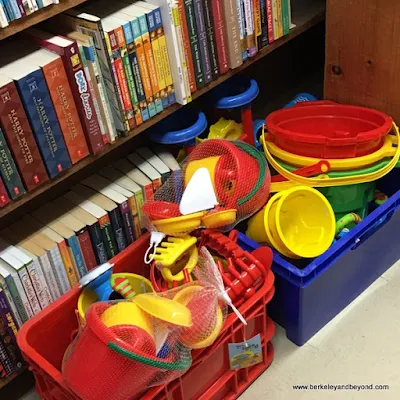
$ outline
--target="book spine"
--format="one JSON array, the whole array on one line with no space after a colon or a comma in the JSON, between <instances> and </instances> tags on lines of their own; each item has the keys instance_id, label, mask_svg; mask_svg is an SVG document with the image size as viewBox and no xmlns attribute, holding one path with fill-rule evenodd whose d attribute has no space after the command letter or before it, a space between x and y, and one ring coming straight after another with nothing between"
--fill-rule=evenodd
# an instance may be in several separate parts
<instances>
[{"instance_id":1,"label":"book spine","mask_svg":"<svg viewBox=\"0 0 400 400\"><path fill-rule=\"evenodd\" d=\"M266 0L267 21L268 31L268 42L269 44L273 43L275 38L274 35L274 22L273 9L272 4L273 6L273 0Z\"/></svg>"},{"instance_id":2,"label":"book spine","mask_svg":"<svg viewBox=\"0 0 400 400\"><path fill-rule=\"evenodd\" d=\"M256 51L260 50L261 48L259 45L260 43L262 31L261 22L261 8L260 10L262 0L252 0L253 7L254 27L255 43Z\"/></svg>"},{"instance_id":3,"label":"book spine","mask_svg":"<svg viewBox=\"0 0 400 400\"><path fill-rule=\"evenodd\" d=\"M118 250L110 220L109 216L108 214L98 220L99 224L102 234L103 240L105 244L108 258L109 259L113 258L117 253L118 255Z\"/></svg>"},{"instance_id":4,"label":"book spine","mask_svg":"<svg viewBox=\"0 0 400 400\"><path fill-rule=\"evenodd\" d=\"M15 0L17 1L17 5L22 17L26 16L26 12L23 4L23 0Z\"/></svg>"},{"instance_id":5,"label":"book spine","mask_svg":"<svg viewBox=\"0 0 400 400\"><path fill-rule=\"evenodd\" d=\"M285 35L289 34L290 28L289 8L289 1L291 0L282 0L282 25L283 35Z\"/></svg>"},{"instance_id":6,"label":"book spine","mask_svg":"<svg viewBox=\"0 0 400 400\"><path fill-rule=\"evenodd\" d=\"M0 4L0 27L3 28L7 27L9 25L8 22L7 16L2 4Z\"/></svg>"},{"instance_id":7,"label":"book spine","mask_svg":"<svg viewBox=\"0 0 400 400\"><path fill-rule=\"evenodd\" d=\"M244 12L245 22L246 34L248 54L249 57L254 57L257 52L255 36L254 29L254 15L253 0L244 0Z\"/></svg>"},{"instance_id":8,"label":"book spine","mask_svg":"<svg viewBox=\"0 0 400 400\"><path fill-rule=\"evenodd\" d=\"M21 13L20 11L16 0L9 0L10 3L16 20L21 18Z\"/></svg>"},{"instance_id":9,"label":"book spine","mask_svg":"<svg viewBox=\"0 0 400 400\"><path fill-rule=\"evenodd\" d=\"M70 249L79 277L80 278L87 274L87 270L83 256L79 243L78 238L74 235L67 239L67 242Z\"/></svg>"},{"instance_id":10,"label":"book spine","mask_svg":"<svg viewBox=\"0 0 400 400\"><path fill-rule=\"evenodd\" d=\"M22 325L24 321L25 322L20 315L19 310L19 308L15 302L13 297L6 283L4 281L2 285L2 283L0 283L0 293L2 289L5 296L8 306L9 306L13 316L15 320L15 323L18 330Z\"/></svg>"},{"instance_id":11,"label":"book spine","mask_svg":"<svg viewBox=\"0 0 400 400\"><path fill-rule=\"evenodd\" d=\"M240 29L238 20L238 16L237 5L236 0L224 0L223 7L225 19L226 34L228 47L228 55L229 65L230 69L234 69L242 65L243 61L241 49L240 34Z\"/></svg>"},{"instance_id":12,"label":"book spine","mask_svg":"<svg viewBox=\"0 0 400 400\"><path fill-rule=\"evenodd\" d=\"M145 231L145 227L144 214L142 210L143 205L145 201L144 196L144 192L141 190L135 193L135 198L138 212L138 216L140 227L140 229L142 233Z\"/></svg>"},{"instance_id":13,"label":"book spine","mask_svg":"<svg viewBox=\"0 0 400 400\"><path fill-rule=\"evenodd\" d=\"M13 277L13 281L17 290L17 291L27 315L28 319L29 319L34 316L35 313L34 313L30 302L28 298L27 293L25 290L20 277L18 273L14 273L12 277Z\"/></svg>"},{"instance_id":14,"label":"book spine","mask_svg":"<svg viewBox=\"0 0 400 400\"><path fill-rule=\"evenodd\" d=\"M205 82L204 77L203 67L201 59L199 39L197 33L196 21L193 0L184 0L184 5L188 31L189 35L189 40L194 67L195 75L196 85L198 89L204 86Z\"/></svg>"},{"instance_id":15,"label":"book spine","mask_svg":"<svg viewBox=\"0 0 400 400\"><path fill-rule=\"evenodd\" d=\"M116 128L113 120L111 106L110 108L109 102L106 91L106 85L101 69L100 63L94 43L93 39L90 36L90 47L86 48L87 53L87 57L92 64L93 72L98 89L98 96L100 99L104 116L105 123L107 124L108 138L108 143L114 143L116 139L117 135Z\"/></svg>"},{"instance_id":16,"label":"book spine","mask_svg":"<svg viewBox=\"0 0 400 400\"><path fill-rule=\"evenodd\" d=\"M0 118L3 130L5 136L26 188L31 190L48 179L46 171L30 127L29 122L14 83L10 83L0 88Z\"/></svg>"},{"instance_id":17,"label":"book spine","mask_svg":"<svg viewBox=\"0 0 400 400\"><path fill-rule=\"evenodd\" d=\"M79 13L73 14L74 13L68 15L72 20L76 29L80 32L86 34L92 38L96 53L102 77L104 79L107 103L110 107L113 125L117 131L122 132L129 130L129 127L124 115L122 104L118 95L118 90L113 71L112 64L107 45L107 40L102 27L101 21L97 22L90 22L78 17Z\"/></svg>"},{"instance_id":18,"label":"book spine","mask_svg":"<svg viewBox=\"0 0 400 400\"><path fill-rule=\"evenodd\" d=\"M0 207L3 207L10 202L10 198L9 197L5 186L1 177L0 178Z\"/></svg>"},{"instance_id":19,"label":"book spine","mask_svg":"<svg viewBox=\"0 0 400 400\"><path fill-rule=\"evenodd\" d=\"M147 121L150 117L146 100L143 83L142 82L140 72L139 63L136 51L136 45L134 39L132 28L130 22L123 25L125 37L128 56L130 66L132 71L134 82L139 108L143 121Z\"/></svg>"},{"instance_id":20,"label":"book spine","mask_svg":"<svg viewBox=\"0 0 400 400\"><path fill-rule=\"evenodd\" d=\"M59 122L61 128L71 161L74 164L86 157L89 153L83 130L75 103L62 60L59 58L43 67L42 69Z\"/></svg>"},{"instance_id":21,"label":"book spine","mask_svg":"<svg viewBox=\"0 0 400 400\"><path fill-rule=\"evenodd\" d=\"M246 61L248 58L247 46L246 31L245 23L244 6L244 0L236 0L237 6L238 19L239 25L240 41L241 45L242 57L243 61Z\"/></svg>"},{"instance_id":22,"label":"book spine","mask_svg":"<svg viewBox=\"0 0 400 400\"><path fill-rule=\"evenodd\" d=\"M272 0L272 22L273 30L274 40L277 40L279 37L278 15L278 4L279 0Z\"/></svg>"},{"instance_id":23,"label":"book spine","mask_svg":"<svg viewBox=\"0 0 400 400\"><path fill-rule=\"evenodd\" d=\"M25 107L30 124L49 176L53 178L70 167L71 163L52 102L50 96L42 71L39 69L16 82L22 101Z\"/></svg>"},{"instance_id":24,"label":"book spine","mask_svg":"<svg viewBox=\"0 0 400 400\"><path fill-rule=\"evenodd\" d=\"M5 282L8 288L9 292L16 307L22 323L26 322L29 318L33 315L31 309L29 316L27 311L25 308L25 303L23 298L20 294L18 290L13 276L10 275L10 276L6 278ZM26 297L25 292L23 292L24 297ZM19 279L17 275L16 279ZM29 306L29 301L28 304Z\"/></svg>"},{"instance_id":25,"label":"book spine","mask_svg":"<svg viewBox=\"0 0 400 400\"><path fill-rule=\"evenodd\" d=\"M132 69L128 53L123 27L121 26L115 30L116 37L120 51L121 57L123 64L130 97L134 116L136 125L139 125L143 123L143 119L140 111L138 98Z\"/></svg>"},{"instance_id":26,"label":"book spine","mask_svg":"<svg viewBox=\"0 0 400 400\"><path fill-rule=\"evenodd\" d=\"M207 36L206 32L203 5L201 0L194 0L195 15L197 31L199 39L200 47L200 52L202 60L202 64L204 68L204 75L205 83L211 82L212 78L212 72L210 58L208 50L207 41Z\"/></svg>"},{"instance_id":27,"label":"book spine","mask_svg":"<svg viewBox=\"0 0 400 400\"><path fill-rule=\"evenodd\" d=\"M16 17L15 17L11 3L11 0L3 0L3 3L5 7L7 13L10 21L12 21L16 19Z\"/></svg>"},{"instance_id":28,"label":"book spine","mask_svg":"<svg viewBox=\"0 0 400 400\"><path fill-rule=\"evenodd\" d=\"M119 207L122 219L122 221L124 229L125 237L127 245L132 244L135 239L133 223L133 218L129 204L128 200L124 202L123 202Z\"/></svg>"},{"instance_id":29,"label":"book spine","mask_svg":"<svg viewBox=\"0 0 400 400\"><path fill-rule=\"evenodd\" d=\"M117 244L118 252L120 252L125 249L127 245L124 233L124 228L121 215L119 210L120 209L116 208L115 209L109 212L109 216L115 239Z\"/></svg>"},{"instance_id":30,"label":"book spine","mask_svg":"<svg viewBox=\"0 0 400 400\"><path fill-rule=\"evenodd\" d=\"M107 129L102 117L98 98L97 98L94 86L94 82L92 82L91 76L89 68L88 61L86 57L85 50L83 46L79 45L78 47L82 64L83 69L85 76L88 88L88 90L93 101L93 109L96 115L99 124L100 130L102 137L103 144L108 144L108 134Z\"/></svg>"},{"instance_id":31,"label":"book spine","mask_svg":"<svg viewBox=\"0 0 400 400\"><path fill-rule=\"evenodd\" d=\"M107 262L108 258L106 248L100 226L98 222L88 227L89 234L94 251L97 265L100 265Z\"/></svg>"},{"instance_id":32,"label":"book spine","mask_svg":"<svg viewBox=\"0 0 400 400\"><path fill-rule=\"evenodd\" d=\"M211 2L212 4L212 9L214 25L215 36L218 56L219 66L219 70L221 74L226 73L229 69L227 41L225 29L225 24L223 12L223 0L215 0Z\"/></svg>"},{"instance_id":33,"label":"book spine","mask_svg":"<svg viewBox=\"0 0 400 400\"><path fill-rule=\"evenodd\" d=\"M147 64L149 69L151 85L154 98L155 105L157 114L163 110L163 108L159 85L157 77L157 73L153 51L150 39L150 36L146 16L144 14L138 17L140 29L142 36L143 45L145 53L146 59Z\"/></svg>"},{"instance_id":34,"label":"book spine","mask_svg":"<svg viewBox=\"0 0 400 400\"><path fill-rule=\"evenodd\" d=\"M57 244L61 255L64 267L71 287L73 287L78 284L79 280L78 276L76 272L74 263L65 240Z\"/></svg>"},{"instance_id":35,"label":"book spine","mask_svg":"<svg viewBox=\"0 0 400 400\"><path fill-rule=\"evenodd\" d=\"M208 42L208 49L210 58L212 75L213 79L215 79L219 76L220 72L219 67L218 52L216 38L216 33L214 27L214 19L212 5L212 0L205 0L204 5L204 17L205 21L206 33L208 37L207 44Z\"/></svg>"},{"instance_id":36,"label":"book spine","mask_svg":"<svg viewBox=\"0 0 400 400\"><path fill-rule=\"evenodd\" d=\"M19 349L17 345L17 341L16 337L18 332L13 316L7 303L4 297L0 291L0 340L3 344L10 361L13 366L15 371L20 371L23 366L23 361L22 356Z\"/></svg>"},{"instance_id":37,"label":"book spine","mask_svg":"<svg viewBox=\"0 0 400 400\"><path fill-rule=\"evenodd\" d=\"M132 103L130 97L128 85L121 56L120 49L118 45L116 34L115 30L108 32L109 41L111 48L112 56L114 61L113 66L114 64L115 71L118 81L124 107L126 118L129 124L129 130L133 129L136 125L135 119L134 117Z\"/></svg>"},{"instance_id":38,"label":"book spine","mask_svg":"<svg viewBox=\"0 0 400 400\"><path fill-rule=\"evenodd\" d=\"M268 44L268 21L267 8L267 4L268 0L260 0L260 16L261 30L261 34L258 39L258 46L259 50L264 47Z\"/></svg>"},{"instance_id":39,"label":"book spine","mask_svg":"<svg viewBox=\"0 0 400 400\"><path fill-rule=\"evenodd\" d=\"M86 226L83 230L78 233L77 232L77 236L82 253L86 267L87 271L88 272L95 268L97 265L96 259L92 244L89 233L87 228Z\"/></svg>"},{"instance_id":40,"label":"book spine","mask_svg":"<svg viewBox=\"0 0 400 400\"><path fill-rule=\"evenodd\" d=\"M283 35L283 29L282 10L282 0L276 0L277 8L277 26L278 38L281 38Z\"/></svg>"},{"instance_id":41,"label":"book spine","mask_svg":"<svg viewBox=\"0 0 400 400\"><path fill-rule=\"evenodd\" d=\"M6 348L1 338L0 339L0 371L2 366L5 372L5 376L1 376L3 377L8 376L12 374L16 371L16 369L13 365L6 350Z\"/></svg>"},{"instance_id":42,"label":"book spine","mask_svg":"<svg viewBox=\"0 0 400 400\"><path fill-rule=\"evenodd\" d=\"M185 11L184 0L178 0L178 11L181 24L182 28L182 34L184 54L185 59L188 72L188 76L190 89L191 93L194 93L197 89L195 71L191 48L189 33L189 27L188 25Z\"/></svg>"},{"instance_id":43,"label":"book spine","mask_svg":"<svg viewBox=\"0 0 400 400\"><path fill-rule=\"evenodd\" d=\"M55 289L51 286L57 286L54 275L51 270L51 266L46 253L42 255L39 258L35 257L31 263L26 266L30 278L38 300L41 308L43 309L53 302L53 300L57 300L53 296L58 290L58 288Z\"/></svg>"},{"instance_id":44,"label":"book spine","mask_svg":"<svg viewBox=\"0 0 400 400\"><path fill-rule=\"evenodd\" d=\"M141 235L141 230L140 219L138 213L138 208L135 194L133 194L128 200L128 204L131 212L133 224L133 230L134 240L138 239Z\"/></svg>"},{"instance_id":45,"label":"book spine","mask_svg":"<svg viewBox=\"0 0 400 400\"><path fill-rule=\"evenodd\" d=\"M71 288L61 254L58 247L53 247L55 248L50 249L48 253L53 272L59 288L60 290L60 295L64 294Z\"/></svg>"},{"instance_id":46,"label":"book spine","mask_svg":"<svg viewBox=\"0 0 400 400\"><path fill-rule=\"evenodd\" d=\"M134 18L131 22L132 31L136 48L136 53L138 61L139 69L145 95L149 113L149 116L152 117L157 114L151 84L149 68L147 64L145 51L144 47L138 18Z\"/></svg>"},{"instance_id":47,"label":"book spine","mask_svg":"<svg viewBox=\"0 0 400 400\"><path fill-rule=\"evenodd\" d=\"M41 307L39 302L34 288L28 272L26 268L21 269L17 272L19 276L30 304L33 312L35 315L39 313L41 311Z\"/></svg>"},{"instance_id":48,"label":"book spine","mask_svg":"<svg viewBox=\"0 0 400 400\"><path fill-rule=\"evenodd\" d=\"M163 64L159 39L157 32L157 29L155 17L155 11L145 13L148 27L151 45L152 47L155 64L159 91L163 109L167 108L169 104L168 97L166 89L165 70Z\"/></svg>"}]
</instances>

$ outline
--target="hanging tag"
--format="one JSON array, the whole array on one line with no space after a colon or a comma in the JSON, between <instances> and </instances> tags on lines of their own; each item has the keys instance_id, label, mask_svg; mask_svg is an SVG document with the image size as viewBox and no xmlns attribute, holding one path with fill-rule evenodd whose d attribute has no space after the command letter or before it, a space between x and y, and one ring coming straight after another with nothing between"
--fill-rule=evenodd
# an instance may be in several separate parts
<instances>
[{"instance_id":1,"label":"hanging tag","mask_svg":"<svg viewBox=\"0 0 400 400\"><path fill-rule=\"evenodd\" d=\"M228 343L230 366L230 370L246 368L263 362L263 358L261 342L261 337L259 333L258 335L244 342L238 343Z\"/></svg>"}]
</instances>

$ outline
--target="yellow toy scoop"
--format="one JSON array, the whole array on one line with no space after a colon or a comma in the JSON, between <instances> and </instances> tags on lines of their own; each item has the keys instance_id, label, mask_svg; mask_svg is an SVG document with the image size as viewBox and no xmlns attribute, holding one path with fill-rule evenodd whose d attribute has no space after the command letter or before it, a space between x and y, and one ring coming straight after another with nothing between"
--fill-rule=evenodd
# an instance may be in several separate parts
<instances>
[{"instance_id":1,"label":"yellow toy scoop","mask_svg":"<svg viewBox=\"0 0 400 400\"><path fill-rule=\"evenodd\" d=\"M146 313L165 322L180 326L187 327L192 326L192 319L190 310L184 305L174 300L150 294L141 294L134 297L133 300L136 305Z\"/></svg>"},{"instance_id":2,"label":"yellow toy scoop","mask_svg":"<svg viewBox=\"0 0 400 400\"><path fill-rule=\"evenodd\" d=\"M157 248L156 253L152 259L160 263L164 267L170 267L175 264L178 259L194 245L198 240L194 237L188 235L181 237L170 237L165 241L162 242L160 247Z\"/></svg>"}]
</instances>

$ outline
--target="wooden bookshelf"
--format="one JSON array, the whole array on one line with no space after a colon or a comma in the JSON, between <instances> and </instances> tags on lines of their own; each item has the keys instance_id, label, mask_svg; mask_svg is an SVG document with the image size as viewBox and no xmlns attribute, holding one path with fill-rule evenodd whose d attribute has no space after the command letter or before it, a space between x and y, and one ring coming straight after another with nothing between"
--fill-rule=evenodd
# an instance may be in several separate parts
<instances>
[{"instance_id":1,"label":"wooden bookshelf","mask_svg":"<svg viewBox=\"0 0 400 400\"><path fill-rule=\"evenodd\" d=\"M33 13L28 16L10 22L8 27L0 28L0 41L26 29L41 22L54 16L64 11L83 3L88 0L61 0L60 4L48 6Z\"/></svg>"},{"instance_id":2,"label":"wooden bookshelf","mask_svg":"<svg viewBox=\"0 0 400 400\"><path fill-rule=\"evenodd\" d=\"M297 26L291 30L289 34L262 49L255 57L245 62L242 66L219 77L214 81L194 93L193 99L196 99L236 74L265 57L273 51L324 20L325 16L325 2L321 1L308 1L302 8L293 10L293 23ZM41 195L73 175L89 166L99 159L125 144L133 138L175 112L183 106L176 104L156 116L145 122L134 130L126 137L120 138L112 145L108 145L104 152L97 155L90 155L72 167L63 174L58 177L47 182L18 199L11 202L0 210L0 219ZM84 2L86 0L68 0L53 8L61 12L76 5ZM32 22L19 27L19 31L23 29L56 14L56 10L52 12L50 6L49 10L52 14L46 14ZM9 33L9 35L18 32L16 28L13 33ZM5 31L13 27L11 26L4 29Z\"/></svg>"}]
</instances>

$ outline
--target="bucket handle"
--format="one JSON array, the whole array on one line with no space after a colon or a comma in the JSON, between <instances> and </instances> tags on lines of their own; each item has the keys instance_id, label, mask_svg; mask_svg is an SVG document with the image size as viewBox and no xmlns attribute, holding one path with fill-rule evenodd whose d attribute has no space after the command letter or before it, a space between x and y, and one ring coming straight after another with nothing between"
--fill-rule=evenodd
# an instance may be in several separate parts
<instances>
[{"instance_id":1,"label":"bucket handle","mask_svg":"<svg viewBox=\"0 0 400 400\"><path fill-rule=\"evenodd\" d=\"M175 363L168 362L146 357L132 352L128 350L113 342L109 342L107 346L112 350L121 355L133 361L141 363L151 367L173 371L174 370L185 370L191 366L192 360L190 356L187 360L181 360Z\"/></svg>"}]
</instances>

